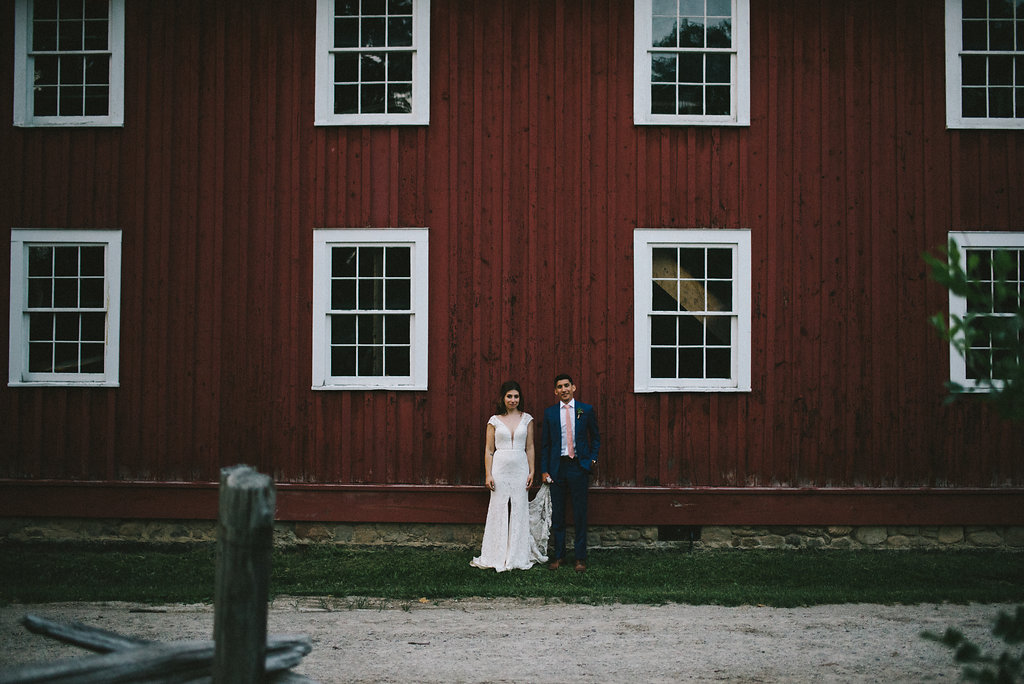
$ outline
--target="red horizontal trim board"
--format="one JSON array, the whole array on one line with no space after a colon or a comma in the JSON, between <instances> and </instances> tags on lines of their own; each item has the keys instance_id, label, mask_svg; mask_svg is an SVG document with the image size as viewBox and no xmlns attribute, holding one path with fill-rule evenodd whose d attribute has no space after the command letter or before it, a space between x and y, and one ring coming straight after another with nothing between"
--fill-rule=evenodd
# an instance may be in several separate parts
<instances>
[{"instance_id":1,"label":"red horizontal trim board","mask_svg":"<svg viewBox=\"0 0 1024 684\"><path fill-rule=\"evenodd\" d=\"M591 524L606 525L1024 525L1024 489L712 488L593 487L590 494ZM93 482L0 480L0 517L62 517L164 519L215 519L217 515L217 483ZM483 523L488 494L480 487L462 486L277 484L277 520L286 521L436 523Z\"/></svg>"}]
</instances>

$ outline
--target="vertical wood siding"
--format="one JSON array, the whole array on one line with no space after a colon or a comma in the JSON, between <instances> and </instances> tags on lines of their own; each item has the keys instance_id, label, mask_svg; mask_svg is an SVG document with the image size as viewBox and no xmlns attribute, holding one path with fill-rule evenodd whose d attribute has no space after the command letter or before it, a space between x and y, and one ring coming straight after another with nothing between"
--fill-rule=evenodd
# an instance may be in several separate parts
<instances>
[{"instance_id":1,"label":"vertical wood siding","mask_svg":"<svg viewBox=\"0 0 1024 684\"><path fill-rule=\"evenodd\" d=\"M116 389L0 388L0 410L5 418L0 478L215 480L221 466L245 461L285 482L479 484L484 425L502 380L518 378L534 416L553 400L552 377L563 369L575 374L579 398L597 405L604 433L599 482L625 485L1024 486L1021 427L1005 423L977 400L941 406L948 352L926 320L946 308L946 292L928 280L921 254L941 246L950 229L1024 230L1024 133L944 130L943 7L932 0L761 0L751 3L751 126L742 128L632 125L632 3L624 0L432 0L430 125L425 127L313 127L315 4L311 1L128 2L125 125L123 129L1 129L0 226L122 229L123 233L121 387ZM753 242L753 390L748 393L633 394L632 231L638 227L750 228ZM365 226L430 228L429 390L425 392L311 392L312 229ZM0 111L11 112L12 51L0 51ZM0 43L13 44L12 4L0 12Z\"/></svg>"}]
</instances>

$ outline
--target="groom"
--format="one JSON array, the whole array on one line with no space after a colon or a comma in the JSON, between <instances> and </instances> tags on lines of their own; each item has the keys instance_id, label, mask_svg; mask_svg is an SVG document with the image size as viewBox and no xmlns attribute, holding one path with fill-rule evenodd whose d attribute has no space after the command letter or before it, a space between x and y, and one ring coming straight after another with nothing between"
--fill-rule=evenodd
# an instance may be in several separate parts
<instances>
[{"instance_id":1,"label":"groom","mask_svg":"<svg viewBox=\"0 0 1024 684\"><path fill-rule=\"evenodd\" d=\"M553 558L548 568L555 571L563 564L566 550L565 507L567 493L571 500L575 531L574 547L575 571L582 572L586 571L587 551L587 497L590 473L597 462L600 441L597 421L593 406L574 400L576 388L569 374L560 374L555 379L555 395L561 401L545 410L541 452L541 468L544 482L551 483Z\"/></svg>"}]
</instances>

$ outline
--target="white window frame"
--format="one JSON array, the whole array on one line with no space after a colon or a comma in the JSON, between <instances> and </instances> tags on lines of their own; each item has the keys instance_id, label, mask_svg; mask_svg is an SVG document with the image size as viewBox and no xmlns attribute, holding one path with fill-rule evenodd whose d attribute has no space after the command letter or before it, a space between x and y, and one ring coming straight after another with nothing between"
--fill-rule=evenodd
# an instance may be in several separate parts
<instances>
[{"instance_id":1,"label":"white window frame","mask_svg":"<svg viewBox=\"0 0 1024 684\"><path fill-rule=\"evenodd\" d=\"M751 238L749 229L636 229L634 235L634 390L638 393L657 392L749 392L751 388ZM734 251L733 274L732 371L729 379L703 378L652 378L650 370L651 361L652 269L653 249L660 247L731 247Z\"/></svg>"},{"instance_id":2,"label":"white window frame","mask_svg":"<svg viewBox=\"0 0 1024 684\"><path fill-rule=\"evenodd\" d=\"M33 0L16 0L15 7L13 124L20 127L121 127L124 123L125 0L109 0L108 45L110 57L108 103L108 113L104 116L38 116L34 115L33 80L28 75L34 72L33 64L34 58L31 52L31 36Z\"/></svg>"},{"instance_id":3,"label":"white window frame","mask_svg":"<svg viewBox=\"0 0 1024 684\"><path fill-rule=\"evenodd\" d=\"M727 115L699 115L655 114L651 112L651 52L663 52L669 50L652 47L652 0L634 0L634 124L639 125L685 125L750 126L750 23L749 0L732 0L733 17L732 26L732 48L719 51L732 53L731 96L731 113Z\"/></svg>"},{"instance_id":4,"label":"white window frame","mask_svg":"<svg viewBox=\"0 0 1024 684\"><path fill-rule=\"evenodd\" d=\"M1001 54L1024 56L1021 51L997 52L989 51L965 52L963 48L963 21L962 0L945 0L945 49L946 71L946 110L947 128L954 129L1024 129L1024 117L963 117L962 98L962 56L966 54L988 55ZM1024 88L1024 81L1018 80L1018 85ZM1016 79L1024 79L1024 75L1018 74Z\"/></svg>"},{"instance_id":5,"label":"white window frame","mask_svg":"<svg viewBox=\"0 0 1024 684\"><path fill-rule=\"evenodd\" d=\"M121 231L117 230L11 229L11 242L9 362L9 386L86 386L117 387L119 383L119 347L121 256ZM29 246L40 245L105 246L104 283L104 298L106 313L106 329L104 373L33 373L29 372L28 317L28 280L27 263Z\"/></svg>"},{"instance_id":6,"label":"white window frame","mask_svg":"<svg viewBox=\"0 0 1024 684\"><path fill-rule=\"evenodd\" d=\"M1024 232L992 231L951 231L948 236L950 241L956 244L960 259L959 265L966 273L967 265L967 249L998 249L1003 248L1024 249ZM1004 386L1004 380L995 379L985 382L980 382L967 377L966 359L957 349L955 341L950 342L950 381L958 385L966 392L985 393ZM950 291L949 296L949 306L950 324L954 315L962 321L967 315L967 299Z\"/></svg>"},{"instance_id":7,"label":"white window frame","mask_svg":"<svg viewBox=\"0 0 1024 684\"><path fill-rule=\"evenodd\" d=\"M425 228L350 229L344 228L322 228L313 230L313 304L312 389L317 390L426 390L428 375L428 338L429 230ZM346 245L357 246L411 246L411 320L410 376L330 376L330 347L328 321L331 303L331 251L333 247Z\"/></svg>"},{"instance_id":8,"label":"white window frame","mask_svg":"<svg viewBox=\"0 0 1024 684\"><path fill-rule=\"evenodd\" d=\"M413 46L398 50L412 52L412 111L408 113L372 113L338 114L334 113L334 10L335 0L317 0L315 79L315 126L368 125L427 125L429 121L430 97L430 0L413 0ZM374 51L388 51L396 48L382 48Z\"/></svg>"}]
</instances>

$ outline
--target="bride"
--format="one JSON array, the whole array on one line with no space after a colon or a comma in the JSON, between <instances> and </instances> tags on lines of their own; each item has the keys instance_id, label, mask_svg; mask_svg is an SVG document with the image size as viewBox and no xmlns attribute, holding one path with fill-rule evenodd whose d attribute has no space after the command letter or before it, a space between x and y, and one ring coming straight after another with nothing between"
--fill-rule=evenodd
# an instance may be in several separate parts
<instances>
[{"instance_id":1,"label":"bride","mask_svg":"<svg viewBox=\"0 0 1024 684\"><path fill-rule=\"evenodd\" d=\"M471 560L471 565L482 568L493 568L499 572L511 569L529 569L535 563L545 563L550 521L550 496L544 483L533 502L528 501L528 490L534 479L534 429L532 416L520 410L522 390L516 381L507 381L500 388L501 397L496 414L491 416L486 426L485 484L491 492L480 556Z\"/></svg>"}]
</instances>

